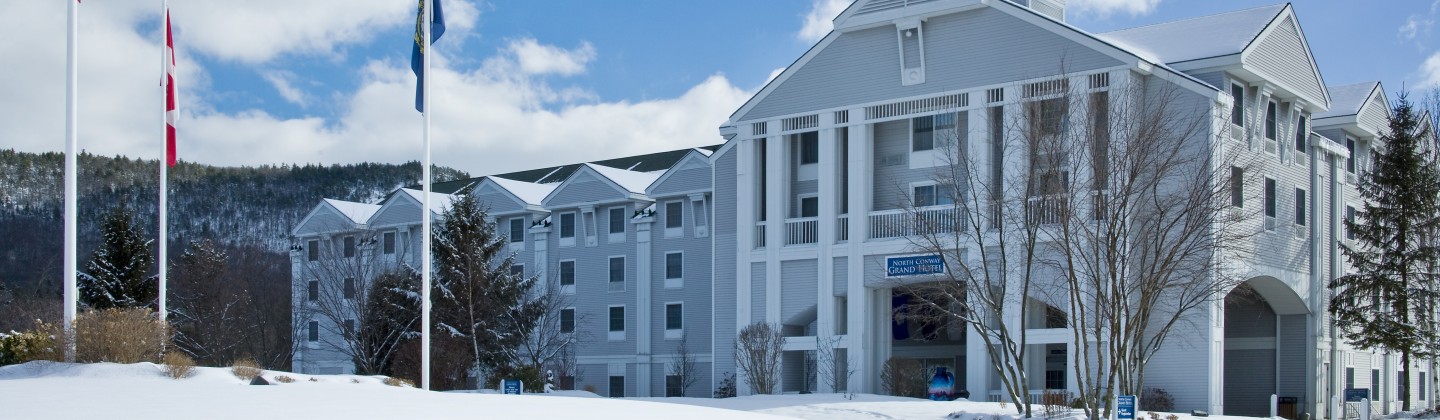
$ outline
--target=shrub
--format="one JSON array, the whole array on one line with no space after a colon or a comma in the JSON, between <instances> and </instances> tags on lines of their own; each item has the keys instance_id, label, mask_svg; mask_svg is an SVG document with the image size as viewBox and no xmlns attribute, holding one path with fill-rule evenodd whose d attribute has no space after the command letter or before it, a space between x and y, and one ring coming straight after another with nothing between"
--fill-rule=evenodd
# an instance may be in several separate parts
<instances>
[{"instance_id":1,"label":"shrub","mask_svg":"<svg viewBox=\"0 0 1440 420\"><path fill-rule=\"evenodd\" d=\"M353 378L349 381L354 384L358 384L361 382L357 379L359 378Z\"/></svg>"},{"instance_id":2,"label":"shrub","mask_svg":"<svg viewBox=\"0 0 1440 420\"><path fill-rule=\"evenodd\" d=\"M76 361L86 363L100 362L129 363L148 362L159 363L164 347L169 344L169 335L164 323L160 322L148 308L111 308L102 310L88 311L78 316L74 323L74 331L76 343ZM63 343L63 339L57 341Z\"/></svg>"},{"instance_id":3,"label":"shrub","mask_svg":"<svg viewBox=\"0 0 1440 420\"><path fill-rule=\"evenodd\" d=\"M398 387L414 387L414 383L406 379L400 378L391 377L387 377L382 381L386 385Z\"/></svg>"},{"instance_id":4,"label":"shrub","mask_svg":"<svg viewBox=\"0 0 1440 420\"><path fill-rule=\"evenodd\" d=\"M1041 397L1042 413L1045 418L1053 420L1068 416L1070 413L1069 403L1072 398L1070 393L1060 390L1045 390Z\"/></svg>"},{"instance_id":5,"label":"shrub","mask_svg":"<svg viewBox=\"0 0 1440 420\"><path fill-rule=\"evenodd\" d=\"M733 373L726 372L714 392L714 398L731 398L737 396L736 379Z\"/></svg>"},{"instance_id":6,"label":"shrub","mask_svg":"<svg viewBox=\"0 0 1440 420\"><path fill-rule=\"evenodd\" d=\"M285 383L291 383L295 382L295 379L285 375L281 375L274 378L276 382Z\"/></svg>"},{"instance_id":7,"label":"shrub","mask_svg":"<svg viewBox=\"0 0 1440 420\"><path fill-rule=\"evenodd\" d=\"M167 376L176 379L180 379L188 377L191 375L196 364L194 360L182 352L178 351L170 351L165 354L163 358L163 363Z\"/></svg>"},{"instance_id":8,"label":"shrub","mask_svg":"<svg viewBox=\"0 0 1440 420\"><path fill-rule=\"evenodd\" d=\"M232 362L231 372L237 377L249 381L260 375L263 371L257 362L247 357L243 357Z\"/></svg>"},{"instance_id":9,"label":"shrub","mask_svg":"<svg viewBox=\"0 0 1440 420\"><path fill-rule=\"evenodd\" d=\"M886 361L882 369L880 379L886 393L890 395L920 398L924 398L927 390L928 382L925 368L916 359L893 357Z\"/></svg>"},{"instance_id":10,"label":"shrub","mask_svg":"<svg viewBox=\"0 0 1440 420\"><path fill-rule=\"evenodd\" d=\"M318 379L311 377L313 378L309 378L308 382L318 382Z\"/></svg>"},{"instance_id":11,"label":"shrub","mask_svg":"<svg viewBox=\"0 0 1440 420\"><path fill-rule=\"evenodd\" d=\"M1149 410L1169 412L1174 410L1174 401L1172 396L1163 389L1157 388L1147 388L1142 391L1139 403L1142 408Z\"/></svg>"},{"instance_id":12,"label":"shrub","mask_svg":"<svg viewBox=\"0 0 1440 420\"><path fill-rule=\"evenodd\" d=\"M35 360L56 360L63 357L58 350L55 338L55 329L52 325L41 322L37 320L34 329L24 332L0 333L0 366L23 363Z\"/></svg>"},{"instance_id":13,"label":"shrub","mask_svg":"<svg viewBox=\"0 0 1440 420\"><path fill-rule=\"evenodd\" d=\"M598 394L597 389L594 385L588 385L588 384L583 387L584 391L592 393Z\"/></svg>"},{"instance_id":14,"label":"shrub","mask_svg":"<svg viewBox=\"0 0 1440 420\"><path fill-rule=\"evenodd\" d=\"M1157 412L1151 411L1149 411L1145 414L1152 420L1160 420L1160 416Z\"/></svg>"},{"instance_id":15,"label":"shrub","mask_svg":"<svg viewBox=\"0 0 1440 420\"><path fill-rule=\"evenodd\" d=\"M1170 414L1165 417L1166 420L1179 420L1179 419L1178 415L1174 414Z\"/></svg>"}]
</instances>

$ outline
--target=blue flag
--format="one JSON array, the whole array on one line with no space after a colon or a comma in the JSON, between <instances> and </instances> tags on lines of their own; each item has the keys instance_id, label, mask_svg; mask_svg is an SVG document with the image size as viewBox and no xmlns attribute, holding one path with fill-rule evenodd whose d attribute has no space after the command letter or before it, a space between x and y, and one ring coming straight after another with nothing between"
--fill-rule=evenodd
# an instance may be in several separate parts
<instances>
[{"instance_id":1,"label":"blue flag","mask_svg":"<svg viewBox=\"0 0 1440 420\"><path fill-rule=\"evenodd\" d=\"M424 7L428 0L419 0L419 11L417 15L417 21L412 48L412 71L417 75L417 89L415 99L415 107L417 111L424 112L424 104L423 100L425 72L424 63L424 54L428 53L428 48L443 35L445 28L442 11L441 0L433 0L434 8L431 25L430 43L423 42L424 34L423 20L425 15Z\"/></svg>"}]
</instances>

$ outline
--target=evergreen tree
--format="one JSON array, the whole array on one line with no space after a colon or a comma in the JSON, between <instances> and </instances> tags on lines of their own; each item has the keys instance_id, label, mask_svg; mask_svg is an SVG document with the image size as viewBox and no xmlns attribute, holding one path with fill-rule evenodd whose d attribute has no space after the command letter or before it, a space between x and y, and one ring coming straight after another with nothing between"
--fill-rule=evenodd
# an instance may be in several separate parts
<instances>
[{"instance_id":1,"label":"evergreen tree","mask_svg":"<svg viewBox=\"0 0 1440 420\"><path fill-rule=\"evenodd\" d=\"M149 241L143 237L136 225L133 214L122 201L102 222L102 243L93 253L84 273L80 276L79 285L81 302L93 309L101 309L123 307L154 307L157 301L157 288L156 277L149 274L153 267L155 257L149 247Z\"/></svg>"},{"instance_id":2,"label":"evergreen tree","mask_svg":"<svg viewBox=\"0 0 1440 420\"><path fill-rule=\"evenodd\" d=\"M356 333L355 341L361 351L355 353L356 374L391 374L395 354L406 341L419 337L421 274L408 266L381 274L370 284L371 290L366 295L365 309Z\"/></svg>"},{"instance_id":3,"label":"evergreen tree","mask_svg":"<svg viewBox=\"0 0 1440 420\"><path fill-rule=\"evenodd\" d=\"M471 195L458 196L443 215L443 221L435 226L432 250L435 266L435 316L437 332L466 341L473 358L473 367L484 373L503 373L515 371L518 361L516 355L528 329L533 327L543 313L544 297L534 297L531 292L536 282L535 278L512 272L513 255L501 255L506 246L505 238L497 234L485 208Z\"/></svg>"},{"instance_id":4,"label":"evergreen tree","mask_svg":"<svg viewBox=\"0 0 1440 420\"><path fill-rule=\"evenodd\" d=\"M1336 279L1329 286L1336 291L1329 305L1336 323L1349 334L1351 344L1362 349L1381 349L1401 353L1405 370L1400 372L1400 384L1408 384L1411 356L1426 357L1432 353L1430 346L1436 339L1429 310L1435 301L1435 263L1440 260L1440 251L1428 237L1437 227L1437 213L1440 209L1440 169L1436 168L1430 133L1421 126L1420 117L1402 91L1389 122L1389 130L1372 150L1373 170L1361 174L1358 189L1364 201L1354 220L1346 220L1346 226L1355 236L1357 245L1341 247L1354 272ZM1403 410L1410 410L1409 392L1402 392Z\"/></svg>"}]
</instances>

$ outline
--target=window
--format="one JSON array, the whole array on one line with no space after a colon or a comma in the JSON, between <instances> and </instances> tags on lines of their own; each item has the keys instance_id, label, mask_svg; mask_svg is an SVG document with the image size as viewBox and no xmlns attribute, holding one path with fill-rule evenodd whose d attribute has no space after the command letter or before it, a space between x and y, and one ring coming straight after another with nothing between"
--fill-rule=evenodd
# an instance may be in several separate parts
<instances>
[{"instance_id":1,"label":"window","mask_svg":"<svg viewBox=\"0 0 1440 420\"><path fill-rule=\"evenodd\" d=\"M308 261L317 261L319 256L319 240L308 240L307 243Z\"/></svg>"},{"instance_id":2,"label":"window","mask_svg":"<svg viewBox=\"0 0 1440 420\"><path fill-rule=\"evenodd\" d=\"M1065 128L1067 121L1065 101L1061 98L1054 98L1031 103L1028 107L1030 114L1031 128L1038 136L1052 136L1059 135Z\"/></svg>"},{"instance_id":3,"label":"window","mask_svg":"<svg viewBox=\"0 0 1440 420\"><path fill-rule=\"evenodd\" d=\"M1426 372L1419 372L1418 375L1419 382L1418 383L1418 400L1425 401L1427 396L1426 389L1427 382L1426 379Z\"/></svg>"},{"instance_id":4,"label":"window","mask_svg":"<svg viewBox=\"0 0 1440 420\"><path fill-rule=\"evenodd\" d=\"M343 285L343 294L345 299L354 299L356 294L356 285L355 280L352 276L351 278L345 278Z\"/></svg>"},{"instance_id":5,"label":"window","mask_svg":"<svg viewBox=\"0 0 1440 420\"><path fill-rule=\"evenodd\" d=\"M609 260L609 268L608 272L610 291L620 291L624 290L625 272L625 257L611 257Z\"/></svg>"},{"instance_id":6,"label":"window","mask_svg":"<svg viewBox=\"0 0 1440 420\"><path fill-rule=\"evenodd\" d=\"M626 207L616 207L609 210L609 219L608 221L610 234L623 234L625 231L625 225L626 219L625 215L626 211Z\"/></svg>"},{"instance_id":7,"label":"window","mask_svg":"<svg viewBox=\"0 0 1440 420\"><path fill-rule=\"evenodd\" d=\"M1268 178L1265 181L1265 198L1264 196L1265 216L1268 217L1273 218L1277 217L1278 210L1277 205L1277 187L1276 180Z\"/></svg>"},{"instance_id":8,"label":"window","mask_svg":"<svg viewBox=\"0 0 1440 420\"><path fill-rule=\"evenodd\" d=\"M953 204L953 200L942 190L935 184L930 184L926 185L917 185L912 188L912 199L915 207L922 207Z\"/></svg>"},{"instance_id":9,"label":"window","mask_svg":"<svg viewBox=\"0 0 1440 420\"><path fill-rule=\"evenodd\" d=\"M313 342L319 341L319 321L310 321L308 327L308 341Z\"/></svg>"},{"instance_id":10,"label":"window","mask_svg":"<svg viewBox=\"0 0 1440 420\"><path fill-rule=\"evenodd\" d=\"M801 165L818 163L819 157L818 132L813 131L798 134L799 146L799 162Z\"/></svg>"},{"instance_id":11,"label":"window","mask_svg":"<svg viewBox=\"0 0 1440 420\"><path fill-rule=\"evenodd\" d=\"M1238 84L1232 84L1231 89L1231 94L1233 99L1230 119L1231 123L1238 126L1244 126L1244 87Z\"/></svg>"},{"instance_id":12,"label":"window","mask_svg":"<svg viewBox=\"0 0 1440 420\"><path fill-rule=\"evenodd\" d=\"M683 253L679 252L671 252L665 254L665 279L679 279L683 278Z\"/></svg>"},{"instance_id":13,"label":"window","mask_svg":"<svg viewBox=\"0 0 1440 420\"><path fill-rule=\"evenodd\" d=\"M314 280L308 281L307 300L313 302L318 301L319 292L318 281Z\"/></svg>"},{"instance_id":14,"label":"window","mask_svg":"<svg viewBox=\"0 0 1440 420\"><path fill-rule=\"evenodd\" d=\"M799 216L803 218L814 217L818 217L818 202L819 200L817 196L801 196L799 199Z\"/></svg>"},{"instance_id":15,"label":"window","mask_svg":"<svg viewBox=\"0 0 1440 420\"><path fill-rule=\"evenodd\" d=\"M1004 118L1003 107L998 107L989 108L990 154L990 160L989 165L991 170L989 187L992 195L992 200L999 201L1003 198L1004 151L1005 147L1004 138ZM992 220L999 220L998 213ZM1000 206L992 206L997 212Z\"/></svg>"},{"instance_id":16,"label":"window","mask_svg":"<svg viewBox=\"0 0 1440 420\"><path fill-rule=\"evenodd\" d=\"M343 321L343 334L348 337L353 335L355 331L356 323L355 319L347 319Z\"/></svg>"},{"instance_id":17,"label":"window","mask_svg":"<svg viewBox=\"0 0 1440 420\"><path fill-rule=\"evenodd\" d=\"M1109 159L1110 137L1109 99L1108 92L1101 92L1092 93L1090 104L1092 123L1091 134L1091 152L1093 189L1102 191L1110 189L1108 184L1110 165Z\"/></svg>"},{"instance_id":18,"label":"window","mask_svg":"<svg viewBox=\"0 0 1440 420\"><path fill-rule=\"evenodd\" d=\"M1381 388L1380 371L1377 369L1372 369L1370 393L1370 399L1375 400L1379 400L1379 393Z\"/></svg>"},{"instance_id":19,"label":"window","mask_svg":"<svg viewBox=\"0 0 1440 420\"><path fill-rule=\"evenodd\" d=\"M1267 140L1276 140L1277 136L1277 104L1272 101L1267 103L1265 118L1264 135Z\"/></svg>"},{"instance_id":20,"label":"window","mask_svg":"<svg viewBox=\"0 0 1440 420\"><path fill-rule=\"evenodd\" d=\"M1352 206L1347 205L1345 212L1345 221L1351 223L1355 223L1356 209ZM1346 238L1351 240L1355 239L1355 234L1354 230L1347 225L1345 229L1345 234Z\"/></svg>"},{"instance_id":21,"label":"window","mask_svg":"<svg viewBox=\"0 0 1440 420\"><path fill-rule=\"evenodd\" d=\"M1351 174L1355 174L1355 162L1356 148L1355 139L1346 136L1345 145L1348 152L1348 156L1346 162L1346 171Z\"/></svg>"},{"instance_id":22,"label":"window","mask_svg":"<svg viewBox=\"0 0 1440 420\"><path fill-rule=\"evenodd\" d=\"M1298 188L1295 191L1295 225L1306 226L1306 191Z\"/></svg>"},{"instance_id":23,"label":"window","mask_svg":"<svg viewBox=\"0 0 1440 420\"><path fill-rule=\"evenodd\" d=\"M666 229L678 229L683 227L683 206L681 201L670 201L665 204L665 225Z\"/></svg>"},{"instance_id":24,"label":"window","mask_svg":"<svg viewBox=\"0 0 1440 420\"><path fill-rule=\"evenodd\" d=\"M912 118L912 151L918 152L936 149L937 145L948 143L946 136L953 136L956 122L955 114L946 114Z\"/></svg>"},{"instance_id":25,"label":"window","mask_svg":"<svg viewBox=\"0 0 1440 420\"><path fill-rule=\"evenodd\" d=\"M666 304L665 309L666 322L665 327L667 331L683 329L683 304L679 303L674 303L672 304Z\"/></svg>"},{"instance_id":26,"label":"window","mask_svg":"<svg viewBox=\"0 0 1440 420\"><path fill-rule=\"evenodd\" d=\"M667 375L665 378L665 387L666 397L683 397L684 393L682 377L677 375Z\"/></svg>"},{"instance_id":27,"label":"window","mask_svg":"<svg viewBox=\"0 0 1440 420\"><path fill-rule=\"evenodd\" d=\"M1347 367L1345 371L1345 389L1355 389L1355 368L1351 367Z\"/></svg>"},{"instance_id":28,"label":"window","mask_svg":"<svg viewBox=\"0 0 1440 420\"><path fill-rule=\"evenodd\" d=\"M1232 166L1231 170L1230 189L1230 199L1232 207L1243 208L1244 197L1243 192L1244 172L1242 168Z\"/></svg>"},{"instance_id":29,"label":"window","mask_svg":"<svg viewBox=\"0 0 1440 420\"><path fill-rule=\"evenodd\" d=\"M575 283L575 260L572 260L559 261L559 284L562 286L573 286Z\"/></svg>"},{"instance_id":30,"label":"window","mask_svg":"<svg viewBox=\"0 0 1440 420\"><path fill-rule=\"evenodd\" d=\"M525 238L525 226L524 228L525 220L522 218L513 218L509 220L509 243L519 243L524 242Z\"/></svg>"},{"instance_id":31,"label":"window","mask_svg":"<svg viewBox=\"0 0 1440 420\"><path fill-rule=\"evenodd\" d=\"M395 242L396 236L395 232L385 232L382 236L382 246L384 254L390 255L395 253Z\"/></svg>"},{"instance_id":32,"label":"window","mask_svg":"<svg viewBox=\"0 0 1440 420\"><path fill-rule=\"evenodd\" d=\"M511 275L523 277L524 275L524 264L513 264L509 270Z\"/></svg>"},{"instance_id":33,"label":"window","mask_svg":"<svg viewBox=\"0 0 1440 420\"><path fill-rule=\"evenodd\" d=\"M571 308L565 308L560 311L560 333L573 333L575 326L575 309Z\"/></svg>"},{"instance_id":34,"label":"window","mask_svg":"<svg viewBox=\"0 0 1440 420\"><path fill-rule=\"evenodd\" d=\"M1307 121L1306 117L1300 115L1295 140L1295 147L1298 152L1302 153L1306 153L1307 149L1308 132Z\"/></svg>"},{"instance_id":35,"label":"window","mask_svg":"<svg viewBox=\"0 0 1440 420\"><path fill-rule=\"evenodd\" d=\"M560 238L575 238L575 213L570 212L568 213L561 213L559 220L559 230Z\"/></svg>"},{"instance_id":36,"label":"window","mask_svg":"<svg viewBox=\"0 0 1440 420\"><path fill-rule=\"evenodd\" d=\"M621 398L625 396L625 376L609 376L609 397L616 398Z\"/></svg>"},{"instance_id":37,"label":"window","mask_svg":"<svg viewBox=\"0 0 1440 420\"><path fill-rule=\"evenodd\" d=\"M608 331L613 332L625 332L625 306L611 306L609 309L609 316Z\"/></svg>"},{"instance_id":38,"label":"window","mask_svg":"<svg viewBox=\"0 0 1440 420\"><path fill-rule=\"evenodd\" d=\"M355 257L356 245L355 238L352 236L346 236L343 240L343 253L344 257Z\"/></svg>"}]
</instances>

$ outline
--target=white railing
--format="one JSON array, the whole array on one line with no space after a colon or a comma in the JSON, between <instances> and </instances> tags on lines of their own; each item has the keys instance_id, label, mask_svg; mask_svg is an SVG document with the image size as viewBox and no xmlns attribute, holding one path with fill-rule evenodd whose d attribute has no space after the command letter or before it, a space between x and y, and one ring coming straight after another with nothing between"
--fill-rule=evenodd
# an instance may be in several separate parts
<instances>
[{"instance_id":1,"label":"white railing","mask_svg":"<svg viewBox=\"0 0 1440 420\"><path fill-rule=\"evenodd\" d=\"M956 206L934 206L911 210L906 209L871 212L869 218L870 225L869 238L874 239L902 237L931 233L951 232L955 229L964 227L957 226L957 222L962 222L964 215Z\"/></svg>"},{"instance_id":2,"label":"white railing","mask_svg":"<svg viewBox=\"0 0 1440 420\"><path fill-rule=\"evenodd\" d=\"M1027 218L1030 222L1040 224L1055 224L1060 222L1065 213L1068 195L1062 194L1054 194L1056 195L1039 196L1029 197L1026 204Z\"/></svg>"},{"instance_id":3,"label":"white railing","mask_svg":"<svg viewBox=\"0 0 1440 420\"><path fill-rule=\"evenodd\" d=\"M837 242L848 242L849 225L848 221L849 219L848 215L842 215L837 217L835 234Z\"/></svg>"},{"instance_id":4,"label":"white railing","mask_svg":"<svg viewBox=\"0 0 1440 420\"><path fill-rule=\"evenodd\" d=\"M764 248L766 244L766 231L767 231L765 222L757 222L754 233L754 248Z\"/></svg>"},{"instance_id":5,"label":"white railing","mask_svg":"<svg viewBox=\"0 0 1440 420\"><path fill-rule=\"evenodd\" d=\"M1041 404L1044 402L1044 398L1047 392L1062 392L1065 390L1054 390L1032 389L1028 391L1028 404ZM1009 401L1010 397L1007 392L1000 390L991 390L988 394L989 402L994 402Z\"/></svg>"},{"instance_id":6,"label":"white railing","mask_svg":"<svg viewBox=\"0 0 1440 420\"><path fill-rule=\"evenodd\" d=\"M785 220L785 245L811 244L818 242L818 218L812 217L807 218L791 219Z\"/></svg>"}]
</instances>

